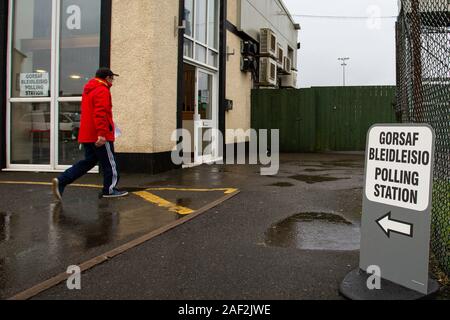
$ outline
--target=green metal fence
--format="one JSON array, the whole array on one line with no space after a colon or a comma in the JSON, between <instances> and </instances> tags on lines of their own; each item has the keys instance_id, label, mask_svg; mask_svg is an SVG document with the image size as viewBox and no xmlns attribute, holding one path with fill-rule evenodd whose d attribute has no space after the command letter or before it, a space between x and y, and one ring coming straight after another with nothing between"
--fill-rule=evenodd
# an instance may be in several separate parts
<instances>
[{"instance_id":1,"label":"green metal fence","mask_svg":"<svg viewBox=\"0 0 450 320\"><path fill-rule=\"evenodd\" d=\"M445 272L450 276L450 41L450 21L449 0L420 1L416 0L401 0L401 12L397 24L397 74L398 88L397 111L401 116L404 123L429 123L436 131L436 147L433 196L433 212L432 247L434 254Z\"/></svg>"},{"instance_id":2,"label":"green metal fence","mask_svg":"<svg viewBox=\"0 0 450 320\"><path fill-rule=\"evenodd\" d=\"M374 123L391 123L396 122L394 109L395 93L395 87L389 86L372 86L368 87L321 87L293 90L252 90L252 127L256 129L280 129L280 152L313 152L336 151L364 151L366 146L366 136L369 129Z\"/></svg>"}]
</instances>

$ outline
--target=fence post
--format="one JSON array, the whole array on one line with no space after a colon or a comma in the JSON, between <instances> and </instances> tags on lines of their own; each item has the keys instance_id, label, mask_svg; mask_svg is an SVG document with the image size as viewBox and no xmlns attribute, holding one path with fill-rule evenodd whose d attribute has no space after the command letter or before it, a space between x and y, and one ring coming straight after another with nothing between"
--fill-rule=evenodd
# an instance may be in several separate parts
<instances>
[{"instance_id":1,"label":"fence post","mask_svg":"<svg viewBox=\"0 0 450 320\"><path fill-rule=\"evenodd\" d=\"M414 120L416 123L420 123L424 121L423 116L423 98L422 75L422 51L421 44L421 16L419 4L419 0L411 0L412 4L412 40L413 62L413 92L414 114Z\"/></svg>"}]
</instances>

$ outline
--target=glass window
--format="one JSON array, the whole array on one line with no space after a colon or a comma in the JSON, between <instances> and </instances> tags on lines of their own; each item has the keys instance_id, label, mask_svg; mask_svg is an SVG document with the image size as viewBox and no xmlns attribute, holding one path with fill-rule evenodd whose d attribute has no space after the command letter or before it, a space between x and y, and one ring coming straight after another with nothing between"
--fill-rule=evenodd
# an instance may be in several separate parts
<instances>
[{"instance_id":1,"label":"glass window","mask_svg":"<svg viewBox=\"0 0 450 320\"><path fill-rule=\"evenodd\" d=\"M198 76L198 112L201 116L201 120L212 120L212 95L211 97L212 89L213 77L210 75L199 71Z\"/></svg>"},{"instance_id":2,"label":"glass window","mask_svg":"<svg viewBox=\"0 0 450 320\"><path fill-rule=\"evenodd\" d=\"M195 39L200 42L206 44L207 42L206 35L207 37L207 0L196 0L196 6L195 27Z\"/></svg>"},{"instance_id":3,"label":"glass window","mask_svg":"<svg viewBox=\"0 0 450 320\"><path fill-rule=\"evenodd\" d=\"M195 60L196 60L202 63L206 63L206 61L207 49L204 47L200 45L196 45L195 56Z\"/></svg>"},{"instance_id":4,"label":"glass window","mask_svg":"<svg viewBox=\"0 0 450 320\"><path fill-rule=\"evenodd\" d=\"M186 39L184 41L184 56L191 58L193 58L193 41Z\"/></svg>"},{"instance_id":5,"label":"glass window","mask_svg":"<svg viewBox=\"0 0 450 320\"><path fill-rule=\"evenodd\" d=\"M209 10L208 17L208 43L209 47L211 47L215 49L218 49L218 20L219 22L218 15L218 9L217 0L209 0L208 3L208 12Z\"/></svg>"},{"instance_id":6,"label":"glass window","mask_svg":"<svg viewBox=\"0 0 450 320\"><path fill-rule=\"evenodd\" d=\"M81 117L81 106L80 102L66 102L60 103L59 114L59 131L58 135L59 137L59 154L58 163L61 165L71 165L77 162L83 158L83 152L79 148L78 139Z\"/></svg>"},{"instance_id":7,"label":"glass window","mask_svg":"<svg viewBox=\"0 0 450 320\"><path fill-rule=\"evenodd\" d=\"M63 0L61 6L60 43L60 96L66 97L75 96L81 96L84 84L94 75L99 66L100 48L100 22L101 0Z\"/></svg>"},{"instance_id":8,"label":"glass window","mask_svg":"<svg viewBox=\"0 0 450 320\"><path fill-rule=\"evenodd\" d=\"M12 42L12 63L11 96L15 98L20 97L26 98L35 97L50 97L51 54L52 0L16 0L14 3L14 18Z\"/></svg>"},{"instance_id":9,"label":"glass window","mask_svg":"<svg viewBox=\"0 0 450 320\"><path fill-rule=\"evenodd\" d=\"M185 16L186 26L185 35L190 36L188 37L193 37L193 30L194 10L194 0L185 0Z\"/></svg>"},{"instance_id":10,"label":"glass window","mask_svg":"<svg viewBox=\"0 0 450 320\"><path fill-rule=\"evenodd\" d=\"M219 0L185 0L185 12L186 28L184 46L184 56L195 60L201 63L210 65L211 67L218 68L218 59L216 51L218 50L219 43L218 39L219 21L218 13L219 5ZM195 11L195 16L190 12L193 10ZM194 41L190 40L192 36Z\"/></svg>"},{"instance_id":11,"label":"glass window","mask_svg":"<svg viewBox=\"0 0 450 320\"><path fill-rule=\"evenodd\" d=\"M10 44L11 61L10 96L15 99L8 103L10 118L10 138L8 145L10 161L7 165L43 165L50 166L70 165L82 158L82 153L79 149L77 141L80 122L80 99L85 83L93 77L100 64L100 48L102 0L15 0L10 2L12 6L12 26ZM54 11L54 4L58 5L59 12ZM189 48L193 56L193 42ZM52 86L53 80L57 82L58 87ZM57 99L63 96L67 99ZM195 0L190 0L192 5Z\"/></svg>"},{"instance_id":12,"label":"glass window","mask_svg":"<svg viewBox=\"0 0 450 320\"><path fill-rule=\"evenodd\" d=\"M218 65L218 54L215 52L211 50L208 50L208 64L213 67L217 67Z\"/></svg>"},{"instance_id":13,"label":"glass window","mask_svg":"<svg viewBox=\"0 0 450 320\"><path fill-rule=\"evenodd\" d=\"M50 164L50 127L51 129L50 103L11 103L11 163L26 165L30 164L39 165L46 165Z\"/></svg>"}]
</instances>

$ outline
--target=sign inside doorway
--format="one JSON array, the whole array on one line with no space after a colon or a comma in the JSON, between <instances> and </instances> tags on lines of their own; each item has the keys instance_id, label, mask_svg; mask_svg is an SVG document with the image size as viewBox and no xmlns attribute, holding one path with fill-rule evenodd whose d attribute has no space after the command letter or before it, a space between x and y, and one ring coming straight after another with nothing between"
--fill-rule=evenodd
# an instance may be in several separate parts
<instances>
[{"instance_id":1,"label":"sign inside doorway","mask_svg":"<svg viewBox=\"0 0 450 320\"><path fill-rule=\"evenodd\" d=\"M20 73L20 97L49 97L49 74L44 72L42 73Z\"/></svg>"}]
</instances>

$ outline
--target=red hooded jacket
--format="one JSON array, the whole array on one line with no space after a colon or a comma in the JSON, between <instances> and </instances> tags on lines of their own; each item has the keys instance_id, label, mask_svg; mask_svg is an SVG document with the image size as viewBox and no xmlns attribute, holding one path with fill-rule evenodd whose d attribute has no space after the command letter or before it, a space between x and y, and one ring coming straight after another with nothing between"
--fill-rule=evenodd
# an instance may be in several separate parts
<instances>
[{"instance_id":1,"label":"red hooded jacket","mask_svg":"<svg viewBox=\"0 0 450 320\"><path fill-rule=\"evenodd\" d=\"M86 85L82 96L81 115L81 121L79 135L78 139L79 143L93 143L97 142L99 136L104 137L110 142L115 142L115 131L112 112L112 100L110 90L111 85L105 80L96 78L89 81Z\"/></svg>"}]
</instances>

